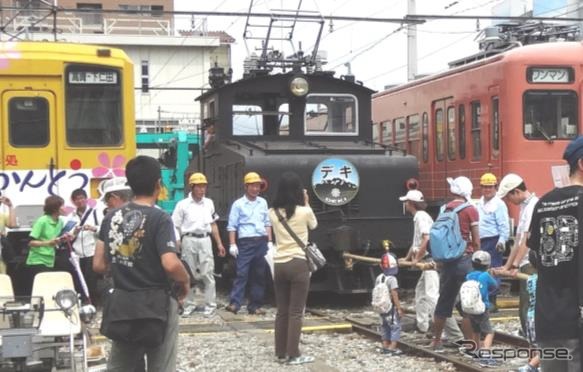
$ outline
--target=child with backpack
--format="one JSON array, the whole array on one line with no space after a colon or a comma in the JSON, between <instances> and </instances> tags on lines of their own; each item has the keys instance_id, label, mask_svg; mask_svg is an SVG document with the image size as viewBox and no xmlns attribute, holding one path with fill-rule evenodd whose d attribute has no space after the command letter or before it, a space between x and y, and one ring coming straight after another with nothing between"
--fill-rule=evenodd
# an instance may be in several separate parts
<instances>
[{"instance_id":1,"label":"child with backpack","mask_svg":"<svg viewBox=\"0 0 583 372\"><path fill-rule=\"evenodd\" d=\"M389 253L386 253L382 256L380 266L383 271L376 279L372 295L372 306L379 314L381 321L382 346L381 353L391 356L397 356L404 353L396 347L400 338L401 327L400 320L403 315L403 310L400 303L398 293L398 282L396 276L398 272L398 265L395 256Z\"/></svg>"},{"instance_id":2,"label":"child with backpack","mask_svg":"<svg viewBox=\"0 0 583 372\"><path fill-rule=\"evenodd\" d=\"M477 348L486 350L490 348L494 337L494 333L491 324L488 310L491 306L489 299L489 293L497 289L497 282L488 271L491 261L491 257L489 253L481 250L473 253L472 258L472 264L473 270L466 275L466 280L462 285L460 289L460 299L462 311L469 316L473 333L473 338ZM493 367L497 365L496 361L490 358L484 358L480 360L480 366ZM480 344L482 334L484 337L482 344Z\"/></svg>"}]
</instances>

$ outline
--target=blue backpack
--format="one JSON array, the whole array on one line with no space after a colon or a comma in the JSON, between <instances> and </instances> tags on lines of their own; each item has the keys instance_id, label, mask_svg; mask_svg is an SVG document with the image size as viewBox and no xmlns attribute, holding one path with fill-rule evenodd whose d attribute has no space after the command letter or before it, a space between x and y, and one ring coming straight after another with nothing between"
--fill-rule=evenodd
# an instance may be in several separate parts
<instances>
[{"instance_id":1,"label":"blue backpack","mask_svg":"<svg viewBox=\"0 0 583 372\"><path fill-rule=\"evenodd\" d=\"M465 250L467 243L462 237L459 223L458 212L471 205L466 202L451 210L445 210L446 205L441 208L440 213L430 229L429 240L432 258L437 262L443 262L452 261L462 256Z\"/></svg>"}]
</instances>

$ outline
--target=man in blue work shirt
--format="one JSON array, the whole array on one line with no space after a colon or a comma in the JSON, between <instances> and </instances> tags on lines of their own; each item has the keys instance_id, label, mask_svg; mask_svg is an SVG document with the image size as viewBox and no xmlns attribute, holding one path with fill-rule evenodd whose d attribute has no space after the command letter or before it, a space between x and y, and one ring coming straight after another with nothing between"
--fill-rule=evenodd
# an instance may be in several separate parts
<instances>
[{"instance_id":1,"label":"man in blue work shirt","mask_svg":"<svg viewBox=\"0 0 583 372\"><path fill-rule=\"evenodd\" d=\"M247 309L250 314L266 314L260 307L263 301L265 285L267 264L265 258L268 248L272 243L272 236L271 225L268 215L268 208L266 200L258 196L261 190L262 180L256 172L249 172L244 176L245 195L233 203L229 216L227 229L229 233L229 240L230 244L229 253L236 258L236 265L237 275L230 296L230 303L225 309L236 314L241 307L247 283L249 280L249 293L250 297Z\"/></svg>"},{"instance_id":2,"label":"man in blue work shirt","mask_svg":"<svg viewBox=\"0 0 583 372\"><path fill-rule=\"evenodd\" d=\"M484 173L480 179L480 185L482 196L477 205L479 216L480 246L482 250L489 253L491 258L491 267L497 268L503 266L503 254L505 250L505 244L509 237L510 231L508 209L505 203L496 195L497 191L497 179L495 175L491 173ZM490 312L497 312L496 298L499 290L500 282L500 278L495 278L497 285L496 290L490 294L489 301L492 305Z\"/></svg>"}]
</instances>

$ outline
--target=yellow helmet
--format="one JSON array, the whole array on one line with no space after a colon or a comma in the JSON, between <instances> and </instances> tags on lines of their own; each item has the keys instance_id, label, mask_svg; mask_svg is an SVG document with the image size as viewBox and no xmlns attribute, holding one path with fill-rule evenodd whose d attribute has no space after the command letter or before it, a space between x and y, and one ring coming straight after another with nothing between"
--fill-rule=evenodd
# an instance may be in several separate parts
<instances>
[{"instance_id":1,"label":"yellow helmet","mask_svg":"<svg viewBox=\"0 0 583 372\"><path fill-rule=\"evenodd\" d=\"M206 176L204 174L200 173L197 172L192 174L189 179L189 185L202 184L208 184Z\"/></svg>"},{"instance_id":2,"label":"yellow helmet","mask_svg":"<svg viewBox=\"0 0 583 372\"><path fill-rule=\"evenodd\" d=\"M259 183L263 182L261 178L258 173L254 172L249 172L245 175L244 179L244 183L246 184Z\"/></svg>"},{"instance_id":3,"label":"yellow helmet","mask_svg":"<svg viewBox=\"0 0 583 372\"><path fill-rule=\"evenodd\" d=\"M491 173L486 173L482 175L480 179L480 185L487 186L493 186L497 185L497 179L495 175Z\"/></svg>"}]
</instances>

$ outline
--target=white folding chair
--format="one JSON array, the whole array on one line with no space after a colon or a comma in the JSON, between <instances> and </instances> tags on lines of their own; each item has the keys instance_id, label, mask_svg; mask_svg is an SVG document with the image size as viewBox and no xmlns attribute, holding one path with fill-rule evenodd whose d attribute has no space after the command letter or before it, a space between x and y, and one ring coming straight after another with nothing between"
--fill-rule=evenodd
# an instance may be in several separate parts
<instances>
[{"instance_id":1,"label":"white folding chair","mask_svg":"<svg viewBox=\"0 0 583 372\"><path fill-rule=\"evenodd\" d=\"M12 283L10 276L4 274L0 274L0 307L4 307L4 303L8 301L12 301L14 299L14 295ZM0 329L7 329L11 328L9 319L6 314L0 314ZM0 335L0 345L2 345L2 338Z\"/></svg>"},{"instance_id":2,"label":"white folding chair","mask_svg":"<svg viewBox=\"0 0 583 372\"><path fill-rule=\"evenodd\" d=\"M67 272L44 272L36 275L33 282L32 296L36 296L43 297L44 303L44 313L42 321L39 328L39 335L52 337L61 336L68 336L72 333L75 335L81 333L81 321L79 317L79 310L78 306L73 307L69 319L56 303L54 297L60 290L67 289L75 290L71 274Z\"/></svg>"},{"instance_id":3,"label":"white folding chair","mask_svg":"<svg viewBox=\"0 0 583 372\"><path fill-rule=\"evenodd\" d=\"M13 297L14 295L12 283L10 276L5 274L0 274L0 297Z\"/></svg>"}]
</instances>

